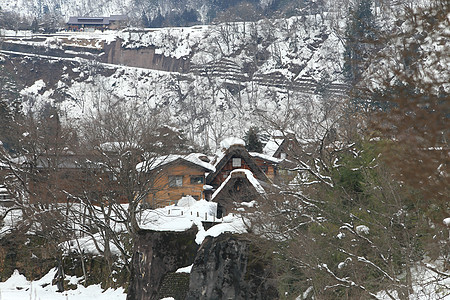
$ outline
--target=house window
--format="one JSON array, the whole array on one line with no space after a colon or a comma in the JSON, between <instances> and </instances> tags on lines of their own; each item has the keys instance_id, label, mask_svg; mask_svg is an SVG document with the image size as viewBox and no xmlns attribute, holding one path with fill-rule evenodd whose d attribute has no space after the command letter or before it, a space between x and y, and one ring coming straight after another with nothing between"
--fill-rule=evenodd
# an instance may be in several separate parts
<instances>
[{"instance_id":1,"label":"house window","mask_svg":"<svg viewBox=\"0 0 450 300\"><path fill-rule=\"evenodd\" d=\"M235 192L239 192L240 191L242 186L242 182L240 181L236 181L234 185L234 190Z\"/></svg>"},{"instance_id":2,"label":"house window","mask_svg":"<svg viewBox=\"0 0 450 300\"><path fill-rule=\"evenodd\" d=\"M169 187L181 187L183 184L183 176L169 176Z\"/></svg>"},{"instance_id":3,"label":"house window","mask_svg":"<svg viewBox=\"0 0 450 300\"><path fill-rule=\"evenodd\" d=\"M241 167L242 163L241 162L241 158L232 158L232 167Z\"/></svg>"},{"instance_id":4,"label":"house window","mask_svg":"<svg viewBox=\"0 0 450 300\"><path fill-rule=\"evenodd\" d=\"M190 179L190 184L203 184L204 182L204 177L202 176L191 176Z\"/></svg>"}]
</instances>

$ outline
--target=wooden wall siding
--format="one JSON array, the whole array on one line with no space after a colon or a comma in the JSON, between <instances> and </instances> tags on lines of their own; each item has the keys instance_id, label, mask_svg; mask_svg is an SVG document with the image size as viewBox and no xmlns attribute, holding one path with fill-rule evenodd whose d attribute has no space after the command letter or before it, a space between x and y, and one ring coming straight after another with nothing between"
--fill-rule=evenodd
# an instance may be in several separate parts
<instances>
[{"instance_id":1,"label":"wooden wall siding","mask_svg":"<svg viewBox=\"0 0 450 300\"><path fill-rule=\"evenodd\" d=\"M200 176L204 178L205 170L200 167L197 168L190 165L179 164L175 165L170 165L163 171L155 182L153 192L148 195L147 202L153 207L163 207L174 203L184 196L190 195L197 199L201 199L204 198L203 193L203 185L206 183L195 184L190 182L191 177L196 177ZM178 187L173 187L169 186L169 176L182 176L182 186Z\"/></svg>"},{"instance_id":2,"label":"wooden wall siding","mask_svg":"<svg viewBox=\"0 0 450 300\"><path fill-rule=\"evenodd\" d=\"M212 186L218 187L224 182L231 172L232 170L239 169L246 169L251 170L249 165L247 164L243 158L237 156L233 156L225 165L211 183ZM241 166L239 167L233 167L232 163L233 159L234 158L241 158Z\"/></svg>"},{"instance_id":3,"label":"wooden wall siding","mask_svg":"<svg viewBox=\"0 0 450 300\"><path fill-rule=\"evenodd\" d=\"M269 179L274 180L274 179L276 175L275 167L272 163L268 162L265 160L257 157L253 157L253 159L258 166L266 175Z\"/></svg>"}]
</instances>

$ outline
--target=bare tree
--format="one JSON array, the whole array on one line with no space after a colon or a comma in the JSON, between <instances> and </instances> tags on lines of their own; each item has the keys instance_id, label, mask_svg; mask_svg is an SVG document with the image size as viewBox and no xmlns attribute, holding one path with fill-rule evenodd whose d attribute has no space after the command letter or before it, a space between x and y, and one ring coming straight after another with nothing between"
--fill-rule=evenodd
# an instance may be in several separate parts
<instances>
[{"instance_id":1,"label":"bare tree","mask_svg":"<svg viewBox=\"0 0 450 300\"><path fill-rule=\"evenodd\" d=\"M78 229L78 238L89 237L97 250L105 259L111 271L116 265L123 266L130 273L129 262L132 254L131 247L139 229L140 210L149 207L147 200L148 195L155 191L158 178L163 175L158 172L145 172L159 155L183 151L186 146L186 141L182 139L179 132L163 124L157 111L138 111L141 107L138 101L130 101L124 102L119 99L107 106L105 110L97 110L82 125L81 143L84 153L79 161L79 167L85 177L79 181L79 192L67 192L67 197L77 205L72 205L69 211L69 217ZM113 286L112 278L105 278Z\"/></svg>"}]
</instances>

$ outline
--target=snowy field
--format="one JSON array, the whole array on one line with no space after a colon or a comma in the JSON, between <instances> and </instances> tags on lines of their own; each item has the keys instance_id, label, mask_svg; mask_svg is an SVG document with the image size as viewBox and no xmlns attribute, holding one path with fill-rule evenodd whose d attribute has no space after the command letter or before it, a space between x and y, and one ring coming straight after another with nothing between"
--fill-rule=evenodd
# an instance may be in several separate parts
<instances>
[{"instance_id":1,"label":"snowy field","mask_svg":"<svg viewBox=\"0 0 450 300\"><path fill-rule=\"evenodd\" d=\"M6 281L0 283L0 300L18 300L22 299L37 300L86 300L90 299L103 300L122 300L126 299L126 294L122 288L116 290L108 289L104 291L99 285L93 285L86 287L78 283L82 278L67 276L65 277L71 282L69 283L78 285L76 289L67 291L61 293L57 292L57 288L56 285L52 285L52 281L56 273L56 269L53 269L46 275L39 280L30 282L22 275L17 271Z\"/></svg>"}]
</instances>

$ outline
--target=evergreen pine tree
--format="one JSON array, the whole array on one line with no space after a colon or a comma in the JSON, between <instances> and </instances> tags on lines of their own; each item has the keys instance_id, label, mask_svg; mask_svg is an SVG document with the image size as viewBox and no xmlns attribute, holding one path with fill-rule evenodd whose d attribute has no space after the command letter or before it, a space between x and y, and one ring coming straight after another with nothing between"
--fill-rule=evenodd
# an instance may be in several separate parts
<instances>
[{"instance_id":1,"label":"evergreen pine tree","mask_svg":"<svg viewBox=\"0 0 450 300\"><path fill-rule=\"evenodd\" d=\"M374 15L371 8L372 4L372 0L360 0L357 7L356 11L350 10L349 15L349 19L346 30L344 58L344 66L343 70L344 76L349 83L353 85L361 80L361 74L365 67L364 65L367 61L369 54L374 48L377 29Z\"/></svg>"},{"instance_id":2,"label":"evergreen pine tree","mask_svg":"<svg viewBox=\"0 0 450 300\"><path fill-rule=\"evenodd\" d=\"M257 152L261 153L263 149L263 146L258 136L258 130L257 128L252 126L248 131L244 139L246 143L246 148L248 151Z\"/></svg>"},{"instance_id":3,"label":"evergreen pine tree","mask_svg":"<svg viewBox=\"0 0 450 300\"><path fill-rule=\"evenodd\" d=\"M31 29L33 33L37 33L39 30L39 26L38 22L36 18L34 18L31 24Z\"/></svg>"},{"instance_id":4,"label":"evergreen pine tree","mask_svg":"<svg viewBox=\"0 0 450 300\"><path fill-rule=\"evenodd\" d=\"M142 26L145 28L150 27L150 22L145 11L142 11L141 20Z\"/></svg>"},{"instance_id":5,"label":"evergreen pine tree","mask_svg":"<svg viewBox=\"0 0 450 300\"><path fill-rule=\"evenodd\" d=\"M157 16L150 20L149 21L148 27L153 28L158 28L162 27L165 19L162 15L160 11L158 10Z\"/></svg>"}]
</instances>

